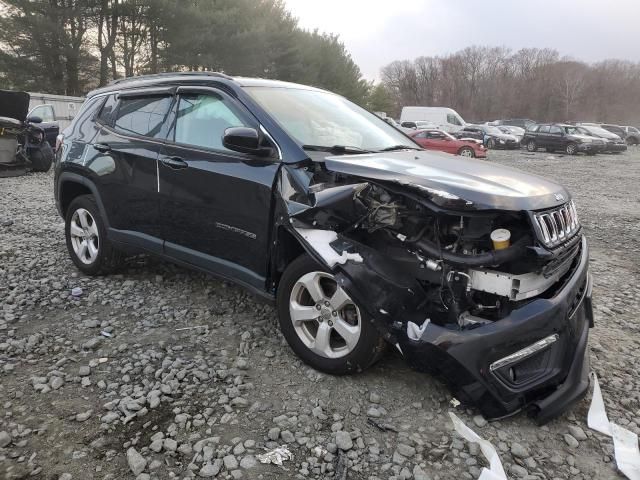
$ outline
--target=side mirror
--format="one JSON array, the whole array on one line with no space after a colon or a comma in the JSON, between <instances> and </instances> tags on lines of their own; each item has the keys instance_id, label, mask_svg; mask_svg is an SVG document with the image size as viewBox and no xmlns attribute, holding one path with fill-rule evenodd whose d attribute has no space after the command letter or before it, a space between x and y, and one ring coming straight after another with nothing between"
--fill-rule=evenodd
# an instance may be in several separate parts
<instances>
[{"instance_id":1,"label":"side mirror","mask_svg":"<svg viewBox=\"0 0 640 480\"><path fill-rule=\"evenodd\" d=\"M31 116L26 119L26 120L29 124L30 123L38 124L43 122L43 120L41 117L37 116Z\"/></svg>"},{"instance_id":2,"label":"side mirror","mask_svg":"<svg viewBox=\"0 0 640 480\"><path fill-rule=\"evenodd\" d=\"M263 138L260 132L256 128L242 127L230 127L225 130L223 138L223 146L227 149L243 153L251 154L259 156L268 156L272 151L270 148L261 146Z\"/></svg>"}]
</instances>

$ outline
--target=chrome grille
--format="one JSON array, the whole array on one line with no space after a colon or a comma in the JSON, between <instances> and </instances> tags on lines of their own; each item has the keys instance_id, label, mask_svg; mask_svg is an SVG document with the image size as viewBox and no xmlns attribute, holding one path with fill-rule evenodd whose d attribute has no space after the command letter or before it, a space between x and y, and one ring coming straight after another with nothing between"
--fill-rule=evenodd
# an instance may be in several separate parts
<instances>
[{"instance_id":1,"label":"chrome grille","mask_svg":"<svg viewBox=\"0 0 640 480\"><path fill-rule=\"evenodd\" d=\"M535 213L533 217L539 234L540 239L545 245L550 247L558 245L568 240L580 229L580 225L573 200L559 208L554 210L539 213Z\"/></svg>"}]
</instances>

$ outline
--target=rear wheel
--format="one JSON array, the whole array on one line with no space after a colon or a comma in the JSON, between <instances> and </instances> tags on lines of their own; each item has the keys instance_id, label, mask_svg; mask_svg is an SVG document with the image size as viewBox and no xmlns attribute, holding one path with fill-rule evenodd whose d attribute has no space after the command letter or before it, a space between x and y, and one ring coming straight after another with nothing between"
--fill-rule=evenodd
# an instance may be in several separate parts
<instances>
[{"instance_id":1,"label":"rear wheel","mask_svg":"<svg viewBox=\"0 0 640 480\"><path fill-rule=\"evenodd\" d=\"M532 152L538 151L537 150L537 146L535 141L534 140L530 140L529 142L528 140L526 147L527 147L527 151Z\"/></svg>"},{"instance_id":2,"label":"rear wheel","mask_svg":"<svg viewBox=\"0 0 640 480\"><path fill-rule=\"evenodd\" d=\"M346 374L362 371L378 360L384 351L385 343L368 316L338 284L334 276L308 256L303 255L292 262L285 271L278 286L277 301L279 321L282 333L293 350L303 361L318 370L331 374Z\"/></svg>"},{"instance_id":3,"label":"rear wheel","mask_svg":"<svg viewBox=\"0 0 640 480\"><path fill-rule=\"evenodd\" d=\"M472 148L468 147L463 147L458 151L458 155L465 157L475 158L475 153Z\"/></svg>"},{"instance_id":4,"label":"rear wheel","mask_svg":"<svg viewBox=\"0 0 640 480\"><path fill-rule=\"evenodd\" d=\"M568 155L575 155L577 152L577 145L574 143L570 143L566 145L565 150Z\"/></svg>"},{"instance_id":5,"label":"rear wheel","mask_svg":"<svg viewBox=\"0 0 640 480\"><path fill-rule=\"evenodd\" d=\"M72 201L66 213L65 226L66 243L71 259L79 270L88 275L96 275L109 273L118 267L122 259L122 254L113 248L106 235L106 229L93 195L82 195Z\"/></svg>"}]
</instances>

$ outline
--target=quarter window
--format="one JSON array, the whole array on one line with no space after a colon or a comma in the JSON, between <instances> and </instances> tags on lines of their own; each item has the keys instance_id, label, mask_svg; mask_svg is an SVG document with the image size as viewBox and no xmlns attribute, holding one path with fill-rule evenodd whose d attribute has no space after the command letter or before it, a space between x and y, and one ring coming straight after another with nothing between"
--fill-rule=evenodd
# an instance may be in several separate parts
<instances>
[{"instance_id":1,"label":"quarter window","mask_svg":"<svg viewBox=\"0 0 640 480\"><path fill-rule=\"evenodd\" d=\"M178 109L175 130L175 142L219 150L228 150L222 145L222 140L225 130L230 127L249 126L249 123L243 114L234 106L219 94L181 94Z\"/></svg>"},{"instance_id":2,"label":"quarter window","mask_svg":"<svg viewBox=\"0 0 640 480\"><path fill-rule=\"evenodd\" d=\"M154 138L159 136L163 123L171 105L172 96L153 96L151 97L140 97L122 98L117 112L117 117L115 123L116 128L125 132Z\"/></svg>"}]
</instances>

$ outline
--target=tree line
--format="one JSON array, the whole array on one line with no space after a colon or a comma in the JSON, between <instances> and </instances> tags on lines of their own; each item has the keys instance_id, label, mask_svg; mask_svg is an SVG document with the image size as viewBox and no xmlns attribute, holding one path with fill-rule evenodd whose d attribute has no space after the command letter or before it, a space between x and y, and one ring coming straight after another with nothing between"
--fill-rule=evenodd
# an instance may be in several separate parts
<instances>
[{"instance_id":1,"label":"tree line","mask_svg":"<svg viewBox=\"0 0 640 480\"><path fill-rule=\"evenodd\" d=\"M560 56L556 50L530 48L517 51L499 47L472 46L446 56L419 57L412 61L394 61L381 70L382 85L388 97L386 107L390 113L398 115L403 105L454 107L467 121L483 121L504 118L529 118L539 121L596 121L640 125L640 63L617 60L608 60L591 64Z\"/></svg>"},{"instance_id":2,"label":"tree line","mask_svg":"<svg viewBox=\"0 0 640 480\"><path fill-rule=\"evenodd\" d=\"M303 30L280 0L0 0L0 87L70 95L82 95L119 77L170 71L219 71L240 76L253 76L291 81L318 86L337 92L361 104L366 105L372 85L363 78L359 69L337 36Z\"/></svg>"}]
</instances>

